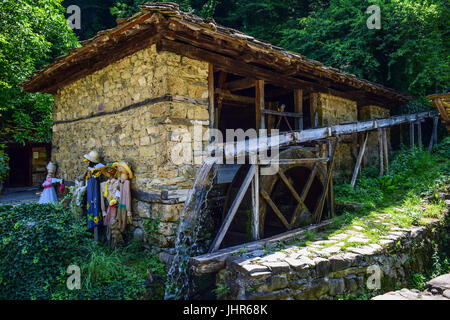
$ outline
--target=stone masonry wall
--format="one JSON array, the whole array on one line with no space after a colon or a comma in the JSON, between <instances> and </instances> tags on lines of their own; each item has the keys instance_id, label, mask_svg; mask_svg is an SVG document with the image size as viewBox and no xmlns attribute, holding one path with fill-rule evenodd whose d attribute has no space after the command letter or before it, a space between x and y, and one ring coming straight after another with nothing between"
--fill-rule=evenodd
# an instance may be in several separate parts
<instances>
[{"instance_id":1,"label":"stone masonry wall","mask_svg":"<svg viewBox=\"0 0 450 320\"><path fill-rule=\"evenodd\" d=\"M191 164L176 164L171 160L170 151L175 144L184 142L185 136L179 134L180 129L193 134L194 123L200 126L204 132L209 125L208 102L208 64L168 52L157 52L155 45L131 55L60 89L55 96L52 160L59 164L58 173L61 178L72 181L86 169L87 165L83 161L83 155L94 149L98 150L103 157L102 162L106 164L115 161L126 161L130 163L136 177L130 182L133 190L160 194L162 190L186 190L190 188L194 179L197 165ZM159 232L156 238L157 244L162 247L172 247L179 215L184 204L168 204L158 203L152 204L133 199L133 212L136 217L159 219ZM115 112L116 113L81 119L94 115Z\"/></svg>"},{"instance_id":2,"label":"stone masonry wall","mask_svg":"<svg viewBox=\"0 0 450 320\"><path fill-rule=\"evenodd\" d=\"M318 126L328 126L358 121L358 113L356 100L354 101L331 95L322 93L312 94L311 112L312 118L316 111L318 115ZM354 147L356 140L356 135L351 135L347 137L342 137L336 151L335 166L336 170L335 175L350 175L354 166L356 158Z\"/></svg>"},{"instance_id":3,"label":"stone masonry wall","mask_svg":"<svg viewBox=\"0 0 450 320\"><path fill-rule=\"evenodd\" d=\"M369 133L364 160L364 166L368 166L378 164L378 134L376 130ZM359 120L368 120L380 118L385 118L390 116L390 112L389 109L377 106L371 105L362 107L359 112ZM388 129L387 132L388 146L390 139L390 129Z\"/></svg>"},{"instance_id":4,"label":"stone masonry wall","mask_svg":"<svg viewBox=\"0 0 450 320\"><path fill-rule=\"evenodd\" d=\"M327 240L316 241L306 247L289 246L283 249L278 248L269 253L260 250L247 253L239 257L232 257L227 261L226 268L220 271L217 276L217 284L228 288L227 299L251 300L266 299L297 299L301 300L318 299L337 299L340 295L353 294L357 296L368 290L367 283L378 267L381 290L391 290L395 287L407 286L407 280L413 273L422 272L431 265L431 258L435 244L439 242L440 233L444 230L439 221L435 220L426 226L414 227L410 229L393 228L378 244L373 243L358 247L348 247L344 250L337 244L347 237L352 237L349 241L365 242L357 229L349 230L342 234L335 235ZM333 245L326 245L334 241Z\"/></svg>"}]
</instances>

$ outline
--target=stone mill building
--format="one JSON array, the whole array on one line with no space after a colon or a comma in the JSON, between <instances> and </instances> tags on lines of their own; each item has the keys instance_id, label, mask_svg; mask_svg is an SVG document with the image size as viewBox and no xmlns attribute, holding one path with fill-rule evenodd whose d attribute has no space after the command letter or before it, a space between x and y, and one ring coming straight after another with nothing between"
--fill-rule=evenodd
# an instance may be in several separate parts
<instances>
[{"instance_id":1,"label":"stone mill building","mask_svg":"<svg viewBox=\"0 0 450 320\"><path fill-rule=\"evenodd\" d=\"M122 160L131 164L135 177L132 181L133 213L137 219L158 219L159 227L154 242L163 252L173 247L179 216L199 165L194 159L198 154L193 150L191 164L175 164L169 153L174 145L186 142L178 133L181 129L191 133L195 126L201 126L205 132L210 128L227 129L272 128L277 127L282 131L297 130L389 116L392 109L407 102L408 98L390 89L324 65L234 30L218 25L211 19L205 19L180 11L177 5L168 3L149 3L140 7L141 11L132 17L120 20L115 28L103 31L43 69L22 86L28 91L54 94L54 118L51 159L59 165L58 175L67 181L74 181L85 167L81 157L94 148L101 153L104 163ZM357 134L343 138L338 148L335 166L339 169L336 174L348 175L354 166L359 140ZM369 165L377 156L369 150L365 160ZM368 139L376 151L378 139L374 136Z\"/></svg>"}]
</instances>

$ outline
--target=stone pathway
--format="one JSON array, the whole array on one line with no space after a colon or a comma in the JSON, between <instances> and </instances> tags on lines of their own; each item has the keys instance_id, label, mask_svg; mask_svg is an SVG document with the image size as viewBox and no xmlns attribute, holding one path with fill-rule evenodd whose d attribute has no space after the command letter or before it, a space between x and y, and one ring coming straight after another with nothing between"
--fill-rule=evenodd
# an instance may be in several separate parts
<instances>
[{"instance_id":1,"label":"stone pathway","mask_svg":"<svg viewBox=\"0 0 450 320\"><path fill-rule=\"evenodd\" d=\"M410 290L406 288L398 291L389 292L383 295L377 296L371 299L374 300L450 300L450 273L448 274L442 275L429 281L427 284L427 289L422 292L416 289Z\"/></svg>"},{"instance_id":2,"label":"stone pathway","mask_svg":"<svg viewBox=\"0 0 450 320\"><path fill-rule=\"evenodd\" d=\"M0 205L16 205L25 203L38 202L42 192L40 188L34 187L29 187L27 188L8 188L8 190L0 195Z\"/></svg>"}]
</instances>

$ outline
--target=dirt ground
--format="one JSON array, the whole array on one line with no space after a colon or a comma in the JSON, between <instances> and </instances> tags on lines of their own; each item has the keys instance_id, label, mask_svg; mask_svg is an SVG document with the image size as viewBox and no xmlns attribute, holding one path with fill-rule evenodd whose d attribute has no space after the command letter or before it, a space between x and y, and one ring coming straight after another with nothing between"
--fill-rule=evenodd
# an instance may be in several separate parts
<instances>
[{"instance_id":1,"label":"dirt ground","mask_svg":"<svg viewBox=\"0 0 450 320\"><path fill-rule=\"evenodd\" d=\"M0 205L14 205L33 202L38 202L42 192L41 188L33 187L18 187L16 188L8 188L3 190L0 196Z\"/></svg>"}]
</instances>

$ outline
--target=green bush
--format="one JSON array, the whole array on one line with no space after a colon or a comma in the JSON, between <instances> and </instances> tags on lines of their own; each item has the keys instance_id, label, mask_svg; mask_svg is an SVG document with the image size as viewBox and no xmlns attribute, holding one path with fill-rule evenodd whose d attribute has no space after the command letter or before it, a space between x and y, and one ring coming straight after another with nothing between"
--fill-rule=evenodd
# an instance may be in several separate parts
<instances>
[{"instance_id":1,"label":"green bush","mask_svg":"<svg viewBox=\"0 0 450 320\"><path fill-rule=\"evenodd\" d=\"M0 250L0 299L49 299L57 284L58 278L65 269L74 262L74 257L82 256L86 253L83 246L85 235L81 230L74 231L71 227L74 223L72 216L59 207L51 204L44 205L32 204L17 206L0 206L0 231L1 235Z\"/></svg>"},{"instance_id":2,"label":"green bush","mask_svg":"<svg viewBox=\"0 0 450 320\"><path fill-rule=\"evenodd\" d=\"M147 272L164 275L164 265L160 263L155 255L144 249L142 243L131 241L128 245L120 247L113 251L107 246L92 241L92 234L87 231L84 219L77 219L59 204L26 204L18 206L0 206L0 299L66 299L87 300L96 299L107 300L153 298L161 298L163 293L154 291L152 297L145 296ZM69 276L66 272L68 265L78 265L81 271L81 290L67 290L66 282Z\"/></svg>"}]
</instances>

